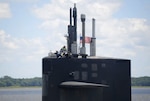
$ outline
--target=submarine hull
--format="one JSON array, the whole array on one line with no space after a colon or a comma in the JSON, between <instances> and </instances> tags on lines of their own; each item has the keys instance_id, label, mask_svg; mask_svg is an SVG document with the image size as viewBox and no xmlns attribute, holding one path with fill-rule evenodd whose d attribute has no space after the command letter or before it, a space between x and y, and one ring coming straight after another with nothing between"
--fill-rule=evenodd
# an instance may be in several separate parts
<instances>
[{"instance_id":1,"label":"submarine hull","mask_svg":"<svg viewBox=\"0 0 150 101\"><path fill-rule=\"evenodd\" d=\"M130 60L124 59L104 58L85 58L87 59L81 58L56 58L45 57L42 61L42 76L43 80L42 93L42 101L68 101L72 99L73 101L76 99L80 101L131 101L131 83L130 64ZM66 82L68 81L81 82L97 84L107 85L107 87L98 88L97 90L93 90L96 88L89 89L89 88L85 89L84 87L80 89L81 88L70 86L73 88L65 88L60 87L62 82ZM83 100L79 98L85 97L87 96L87 98L83 99ZM96 91L95 95L94 91ZM77 92L79 93L74 93Z\"/></svg>"}]
</instances>

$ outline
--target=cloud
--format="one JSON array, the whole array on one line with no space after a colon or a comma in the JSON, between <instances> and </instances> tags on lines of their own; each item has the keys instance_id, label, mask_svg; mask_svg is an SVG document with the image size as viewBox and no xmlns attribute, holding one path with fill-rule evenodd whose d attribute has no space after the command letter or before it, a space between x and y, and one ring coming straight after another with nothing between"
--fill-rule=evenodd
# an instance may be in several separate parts
<instances>
[{"instance_id":1,"label":"cloud","mask_svg":"<svg viewBox=\"0 0 150 101\"><path fill-rule=\"evenodd\" d=\"M148 34L150 31L150 26L145 23L148 22L144 19L130 18L127 18L123 19L110 19L104 22L100 25L100 29L98 31L100 34L97 39L100 39L97 41L100 41L99 45L102 45L104 47L109 47L115 49L122 49L122 48L126 51L124 52L133 53L133 55L134 57L137 53L137 50L141 50L147 47L147 45L145 44L146 45L140 43L146 42L146 43L150 43L150 42L147 37L150 37L150 35ZM131 56L132 56L132 55L128 55ZM117 50L116 51L117 53Z\"/></svg>"},{"instance_id":2,"label":"cloud","mask_svg":"<svg viewBox=\"0 0 150 101\"><path fill-rule=\"evenodd\" d=\"M44 43L48 43L48 40L44 41L43 40L45 39L39 38L27 39L21 38L17 38L13 37L10 35L5 33L5 31L1 30L0 31L0 54L1 52L0 56L4 58L0 60L0 62L3 62L5 60L12 61L16 60L19 57L25 57L20 59L20 60L25 61L32 60L30 59L36 60L44 56L49 52L48 46L49 45ZM7 57L9 57L9 60L8 59ZM4 55L5 53L5 57Z\"/></svg>"},{"instance_id":3,"label":"cloud","mask_svg":"<svg viewBox=\"0 0 150 101\"><path fill-rule=\"evenodd\" d=\"M67 35L67 26L69 22L69 9L71 4L73 8L73 6L74 1L69 0L52 0L50 3L44 4L41 6L34 6L33 11L32 11L36 16L37 18L42 19L43 22L39 26L39 28L46 30L50 33L50 38L52 39L51 41L52 43L56 41L56 40L60 40L59 41L63 38L66 33ZM77 3L76 5L78 9L78 30L78 34L81 33L80 15L81 13L85 13L87 17L86 20L88 24L91 23L91 20L88 19L91 19L92 17L96 17L96 20L104 19L106 20L111 17L114 12L116 12L120 5L120 2L110 3L111 2L99 1L94 2L90 0L86 1L87 0L77 0L76 3ZM89 32L91 28L91 26L88 26L87 28L87 32ZM65 40L61 42L65 44Z\"/></svg>"},{"instance_id":4,"label":"cloud","mask_svg":"<svg viewBox=\"0 0 150 101\"><path fill-rule=\"evenodd\" d=\"M11 39L10 35L8 35L4 32L6 31L0 30L0 45L9 49L17 49L18 47L15 42L11 41Z\"/></svg>"},{"instance_id":5,"label":"cloud","mask_svg":"<svg viewBox=\"0 0 150 101\"><path fill-rule=\"evenodd\" d=\"M40 37L39 39L38 37L26 39L27 38L19 38L12 36L11 35L6 33L4 30L0 30L0 57L3 57L1 58L0 59L0 67L1 74L0 76L7 75L15 77L34 77L41 76L41 62L43 57L48 55L49 49L49 40L45 38ZM33 70L37 71L35 72L31 71Z\"/></svg>"},{"instance_id":6,"label":"cloud","mask_svg":"<svg viewBox=\"0 0 150 101\"><path fill-rule=\"evenodd\" d=\"M114 2L116 3L108 2L102 2L102 0L94 2L90 0L77 0L77 5L76 5L78 9L79 13L78 14L84 13L88 15L90 17L97 17L97 19L101 18L104 19L108 19L106 18L111 17L112 14L117 11L120 6L120 2ZM68 19L68 17L69 13L68 15L69 9L71 4L72 6L74 2L70 0L52 0L50 3L46 4L45 4L41 7L35 6L33 10L33 11L36 15L37 17L42 19L45 20L49 20L47 19L51 20L59 18L60 19L64 19L64 20Z\"/></svg>"},{"instance_id":7,"label":"cloud","mask_svg":"<svg viewBox=\"0 0 150 101\"><path fill-rule=\"evenodd\" d=\"M0 3L0 18L10 18L11 16L10 8L8 3Z\"/></svg>"},{"instance_id":8,"label":"cloud","mask_svg":"<svg viewBox=\"0 0 150 101\"><path fill-rule=\"evenodd\" d=\"M79 14L84 13L85 13L87 17L86 24L86 29L87 35L90 35L91 31L91 24L90 27L91 22L90 18L95 17L96 19L96 28L97 46L97 50L102 50L104 51L96 54L100 55L102 54L108 56L106 50L108 50L109 56L114 56L129 57L127 58L133 57L137 55L137 51L134 50L141 50L148 46L146 46L142 45L145 40L147 44L150 41L146 37L150 37L148 33L149 33L149 25L147 25L147 21L146 19L134 18L129 18L117 19L112 17L114 13L118 11L119 7L121 6L121 2L120 2L113 0L109 0L109 2L101 0L99 1L83 0L79 0L77 1L78 15L78 35L81 31L81 27ZM61 1L59 0L53 0L48 4L44 4L43 6L39 7L35 7L33 10L34 14L39 18L43 20L43 21L40 26L40 28L47 30L51 33L51 38L58 38L63 37L64 34L60 34L60 36L58 37L59 33L64 33L68 32L66 27L69 21L69 8L68 4L70 4L71 6L72 1L68 0ZM118 51L115 49L118 49L122 51ZM63 1L68 1L68 3L67 3ZM53 40L51 41L55 41L57 40ZM116 54L113 53L115 52Z\"/></svg>"},{"instance_id":9,"label":"cloud","mask_svg":"<svg viewBox=\"0 0 150 101\"><path fill-rule=\"evenodd\" d=\"M99 20L102 20L110 18L118 9L120 7L120 3L119 2L117 3L103 2L93 2L85 4L86 5L82 11L82 13L84 13L90 18L94 17Z\"/></svg>"},{"instance_id":10,"label":"cloud","mask_svg":"<svg viewBox=\"0 0 150 101\"><path fill-rule=\"evenodd\" d=\"M63 9L59 6L58 6L55 4L44 4L46 5L42 5L44 6L40 8L36 7L34 9L34 13L38 16L36 17L40 18L44 20L49 20L47 19L52 20L57 18L55 17L59 18L57 17L63 18L67 16L65 15L68 15L65 9Z\"/></svg>"},{"instance_id":11,"label":"cloud","mask_svg":"<svg viewBox=\"0 0 150 101\"><path fill-rule=\"evenodd\" d=\"M27 3L31 3L39 1L40 0L1 0L1 2L21 2L19 3L23 2L22 3L26 2Z\"/></svg>"}]
</instances>

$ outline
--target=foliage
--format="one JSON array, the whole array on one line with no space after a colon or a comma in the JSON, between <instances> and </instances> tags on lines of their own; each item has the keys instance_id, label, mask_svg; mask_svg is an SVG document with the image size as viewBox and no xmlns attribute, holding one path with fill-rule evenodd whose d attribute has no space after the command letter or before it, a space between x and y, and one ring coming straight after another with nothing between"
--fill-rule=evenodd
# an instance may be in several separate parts
<instances>
[{"instance_id":1,"label":"foliage","mask_svg":"<svg viewBox=\"0 0 150 101\"><path fill-rule=\"evenodd\" d=\"M0 79L0 87L4 87L17 86L25 87L30 86L42 86L42 78L38 77L32 78L25 78L19 79L21 78L17 79L13 78L9 76L5 76L1 78ZM131 78L131 85L134 86L150 86L150 77L145 77L147 76L143 77L139 77L135 78L136 77Z\"/></svg>"},{"instance_id":2,"label":"foliage","mask_svg":"<svg viewBox=\"0 0 150 101\"><path fill-rule=\"evenodd\" d=\"M150 86L150 77L144 76L146 77L141 77L135 78L135 77L131 79L131 82L132 86Z\"/></svg>"},{"instance_id":3,"label":"foliage","mask_svg":"<svg viewBox=\"0 0 150 101\"><path fill-rule=\"evenodd\" d=\"M41 86L42 84L42 78L38 77L27 79L21 78L23 79L18 79L12 78L8 76L3 76L5 77L0 78L0 87L4 87L17 86L25 87L28 86Z\"/></svg>"}]
</instances>

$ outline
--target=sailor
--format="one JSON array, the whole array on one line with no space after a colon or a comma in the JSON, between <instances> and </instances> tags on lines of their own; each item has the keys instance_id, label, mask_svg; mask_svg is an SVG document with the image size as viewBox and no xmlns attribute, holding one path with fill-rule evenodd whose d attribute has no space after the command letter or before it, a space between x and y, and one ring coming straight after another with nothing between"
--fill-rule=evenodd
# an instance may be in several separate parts
<instances>
[{"instance_id":1,"label":"sailor","mask_svg":"<svg viewBox=\"0 0 150 101\"><path fill-rule=\"evenodd\" d=\"M60 55L57 50L54 54L56 54L57 58L61 57L60 56Z\"/></svg>"},{"instance_id":2,"label":"sailor","mask_svg":"<svg viewBox=\"0 0 150 101\"><path fill-rule=\"evenodd\" d=\"M61 57L65 56L65 55L67 52L66 46L64 46L60 49L60 53Z\"/></svg>"}]
</instances>

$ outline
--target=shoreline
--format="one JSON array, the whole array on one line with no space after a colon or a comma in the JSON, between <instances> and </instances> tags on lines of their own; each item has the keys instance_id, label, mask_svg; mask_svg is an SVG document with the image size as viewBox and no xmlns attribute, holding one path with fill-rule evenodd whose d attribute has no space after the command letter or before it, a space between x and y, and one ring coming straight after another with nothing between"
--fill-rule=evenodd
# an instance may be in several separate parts
<instances>
[{"instance_id":1,"label":"shoreline","mask_svg":"<svg viewBox=\"0 0 150 101\"><path fill-rule=\"evenodd\" d=\"M0 87L0 89L8 89L6 88L10 89L21 88L42 88L42 86L10 86L8 87ZM131 86L131 88L150 88L150 86Z\"/></svg>"},{"instance_id":2,"label":"shoreline","mask_svg":"<svg viewBox=\"0 0 150 101\"><path fill-rule=\"evenodd\" d=\"M42 86L24 86L26 87L20 86L11 86L7 87L0 87L0 89L15 89L18 88L16 89L23 88L42 88Z\"/></svg>"},{"instance_id":3,"label":"shoreline","mask_svg":"<svg viewBox=\"0 0 150 101\"><path fill-rule=\"evenodd\" d=\"M131 86L131 88L150 88L150 86Z\"/></svg>"}]
</instances>

